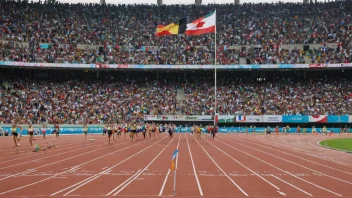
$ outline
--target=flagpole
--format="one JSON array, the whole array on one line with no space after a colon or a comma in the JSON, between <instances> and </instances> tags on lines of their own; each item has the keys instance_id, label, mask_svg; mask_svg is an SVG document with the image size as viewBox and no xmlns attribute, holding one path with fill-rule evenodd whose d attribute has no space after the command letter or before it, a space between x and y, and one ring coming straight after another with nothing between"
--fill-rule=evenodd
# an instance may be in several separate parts
<instances>
[{"instance_id":1,"label":"flagpole","mask_svg":"<svg viewBox=\"0 0 352 198\"><path fill-rule=\"evenodd\" d=\"M216 120L217 108L217 42L216 44L217 40L217 32L216 28L217 30L216 19L216 8L215 11L215 63L214 61L215 65L215 92L214 90L215 94L215 100L214 117L214 125L216 124Z\"/></svg>"}]
</instances>

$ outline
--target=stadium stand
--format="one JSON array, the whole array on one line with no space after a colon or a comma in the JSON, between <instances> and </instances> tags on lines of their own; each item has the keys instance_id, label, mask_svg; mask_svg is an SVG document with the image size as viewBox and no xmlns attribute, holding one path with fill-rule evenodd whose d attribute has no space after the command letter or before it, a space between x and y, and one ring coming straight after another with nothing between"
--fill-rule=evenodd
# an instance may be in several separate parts
<instances>
[{"instance_id":1,"label":"stadium stand","mask_svg":"<svg viewBox=\"0 0 352 198\"><path fill-rule=\"evenodd\" d=\"M10 75L6 78L2 77L0 93L0 123L10 123L14 121L22 124L30 122L36 124L45 122L50 123L81 124L87 120L92 124L105 123L109 120L113 122L122 120L127 122L142 119L144 115L214 115L214 81L213 72L209 71L197 72L183 72L158 72L158 76L153 72L115 72L103 71L98 81L82 71L70 71L71 75L65 77L61 75L60 71L51 70L47 77L30 76L28 70L17 70L15 75ZM271 72L265 79L253 76L253 72L219 72L218 79L217 99L218 99L217 112L222 115L347 115L352 113L352 84L349 69L344 72L337 71L321 71ZM181 98L177 98L177 92L181 89L184 93Z\"/></svg>"},{"instance_id":2,"label":"stadium stand","mask_svg":"<svg viewBox=\"0 0 352 198\"><path fill-rule=\"evenodd\" d=\"M168 24L184 16L188 16L188 21L194 20L216 8L218 17L217 64L273 64L282 63L286 64L307 63L350 63L352 59L352 34L351 15L352 5L351 1L309 4L277 3L279 4L205 5L200 6L192 5L173 5L169 6L143 5L118 5L43 3L12 2L0 1L0 60L13 61L57 63L95 63L120 64L214 64L214 34L189 37L183 35L158 37L154 36L156 24Z\"/></svg>"}]
</instances>

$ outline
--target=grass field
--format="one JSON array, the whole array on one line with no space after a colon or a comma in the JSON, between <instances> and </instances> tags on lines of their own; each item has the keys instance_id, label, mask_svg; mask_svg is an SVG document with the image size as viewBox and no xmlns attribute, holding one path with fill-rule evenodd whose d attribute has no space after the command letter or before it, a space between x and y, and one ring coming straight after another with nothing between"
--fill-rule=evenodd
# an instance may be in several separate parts
<instances>
[{"instance_id":1,"label":"grass field","mask_svg":"<svg viewBox=\"0 0 352 198\"><path fill-rule=\"evenodd\" d=\"M342 138L338 139L334 139L322 141L321 140L320 145L329 147L331 148L343 150L352 152L352 138Z\"/></svg>"}]
</instances>

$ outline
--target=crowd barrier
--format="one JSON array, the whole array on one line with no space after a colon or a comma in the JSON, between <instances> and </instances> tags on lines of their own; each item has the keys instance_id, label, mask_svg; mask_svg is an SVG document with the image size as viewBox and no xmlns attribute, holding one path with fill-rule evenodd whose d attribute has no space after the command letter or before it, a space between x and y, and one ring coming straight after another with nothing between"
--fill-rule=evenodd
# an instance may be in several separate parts
<instances>
[{"instance_id":1,"label":"crowd barrier","mask_svg":"<svg viewBox=\"0 0 352 198\"><path fill-rule=\"evenodd\" d=\"M70 135L79 134L83 134L83 126L71 125L60 125L60 134L72 134ZM243 133L247 131L247 128L243 127L219 127L219 132L222 133ZM90 125L88 128L88 133L101 134L103 130L103 126L95 125ZM190 127L177 127L176 132L186 133L191 131ZM11 126L9 125L0 125L4 131L10 134L11 130ZM27 126L24 126L22 132L17 127L17 132L22 134L23 135L27 135ZM262 127L259 127L255 129L256 134L257 133L264 133L264 132L266 128ZM328 132L333 131L334 133L338 133L340 132L340 128L327 128ZM297 128L293 127L289 129L288 128L287 133L295 133L297 132ZM37 131L38 131L38 135L41 134L40 129L41 125L33 125L36 132ZM47 134L51 134L54 130L53 126L49 126L48 128L47 126ZM312 132L312 128L306 128L306 133L310 133ZM321 133L323 129L321 128L316 128L316 131ZM249 133L253 132L253 128L248 128ZM270 132L274 132L275 128L270 128ZM283 128L279 128L279 131L282 132ZM301 128L301 133L303 133L303 128ZM352 132L351 128L348 132Z\"/></svg>"},{"instance_id":2,"label":"crowd barrier","mask_svg":"<svg viewBox=\"0 0 352 198\"><path fill-rule=\"evenodd\" d=\"M34 63L22 62L4 61L0 61L0 66L25 67L33 67L56 68L68 68L97 69L101 68L108 69L176 69L174 70L181 69L215 69L215 65L146 65L138 64L140 65L132 64L104 64L100 63L96 64L83 64L61 63ZM352 63L340 63L338 64L250 64L228 65L216 65L216 69L302 69L307 68L305 69L312 68L352 68Z\"/></svg>"}]
</instances>

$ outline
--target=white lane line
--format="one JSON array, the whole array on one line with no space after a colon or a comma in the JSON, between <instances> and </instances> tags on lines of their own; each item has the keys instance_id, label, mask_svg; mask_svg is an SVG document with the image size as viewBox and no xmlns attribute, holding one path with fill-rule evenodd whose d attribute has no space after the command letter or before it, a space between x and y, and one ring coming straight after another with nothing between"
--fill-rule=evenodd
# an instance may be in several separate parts
<instances>
[{"instance_id":1,"label":"white lane line","mask_svg":"<svg viewBox=\"0 0 352 198\"><path fill-rule=\"evenodd\" d=\"M278 149L274 149L267 146L260 145L256 144L258 146L269 149L275 151L286 154L287 155L300 159L301 159L305 161L309 161L308 162L322 166L336 171L342 172L347 174L352 175L352 173L344 171L334 168L333 167L318 163L319 162L316 162L309 160L308 159L297 156L294 155L280 150ZM250 142L243 140L239 139L235 139L238 140L242 141L248 143Z\"/></svg>"},{"instance_id":2,"label":"white lane line","mask_svg":"<svg viewBox=\"0 0 352 198\"><path fill-rule=\"evenodd\" d=\"M41 160L49 158L56 156L62 155L65 154L72 152L81 150L94 147L97 147L98 145L91 146L87 147L83 147L82 149L82 146L85 146L83 145L78 146L81 147L81 148L73 150L71 150L67 152L61 152L57 154L46 157L34 159L37 160ZM12 167L17 166L22 164L31 163L32 161L33 160L28 160L30 161L26 161L21 163L16 163L13 165L8 166L4 167L1 167L0 170L1 170ZM73 147L67 147L69 148L59 149L62 150L67 150L71 148L75 148ZM20 159L28 157L36 157L34 156L25 156L27 157L17 158ZM11 161L18 160L16 159L12 160L9 161ZM55 151L60 151L58 150L52 150Z\"/></svg>"},{"instance_id":3,"label":"white lane line","mask_svg":"<svg viewBox=\"0 0 352 198\"><path fill-rule=\"evenodd\" d=\"M236 162L243 167L257 176L261 179L266 182L270 185L277 189L278 190L280 190L280 188L270 182L264 178L260 175L258 174L254 171L244 165L240 162L224 151L212 143L207 140L206 140L207 142L216 148L223 153Z\"/></svg>"},{"instance_id":4,"label":"white lane line","mask_svg":"<svg viewBox=\"0 0 352 198\"><path fill-rule=\"evenodd\" d=\"M332 178L345 183L350 184L352 185L352 182L346 181L339 178L337 178L333 176L328 175L315 170L302 165L296 163L291 161L277 156L260 150L243 144L241 143L236 142L229 140L227 141L233 142L238 144L258 151L274 157L279 159L290 163L298 166L311 171L319 174L324 176Z\"/></svg>"},{"instance_id":5,"label":"white lane line","mask_svg":"<svg viewBox=\"0 0 352 198\"><path fill-rule=\"evenodd\" d=\"M66 171L59 173L45 179L32 183L31 183L27 185L22 186L14 189L3 192L0 193L0 195L1 195L11 192L21 189L37 184L50 179L58 176L70 171L76 170L78 168L72 168L74 169L70 169Z\"/></svg>"},{"instance_id":6,"label":"white lane line","mask_svg":"<svg viewBox=\"0 0 352 198\"><path fill-rule=\"evenodd\" d=\"M262 142L264 144L274 145L278 147L287 149L288 150L293 151L297 153L302 153L308 156L316 158L322 160L339 164L344 166L351 167L351 164L347 162L345 164L341 159L340 162L337 161L333 159L329 158L322 157L316 156L315 155L317 151L311 151L310 149L308 152L306 148L305 150L295 147L288 147L287 144L282 144L277 142L273 142L266 140L262 139L266 142L268 142L269 143L264 143L258 139L258 142ZM315 138L317 137L313 137L313 139ZM313 155L315 156L312 156Z\"/></svg>"},{"instance_id":7,"label":"white lane line","mask_svg":"<svg viewBox=\"0 0 352 198\"><path fill-rule=\"evenodd\" d=\"M119 193L124 189L137 178L153 163L162 153L171 143L174 140L172 139L158 154L153 160L152 158L152 161L141 171L132 179L126 184L119 189L115 194L112 195L115 196Z\"/></svg>"},{"instance_id":8,"label":"white lane line","mask_svg":"<svg viewBox=\"0 0 352 198\"><path fill-rule=\"evenodd\" d=\"M201 196L203 196L203 193L202 188L200 184L200 183L195 167L192 154L189 144L188 140L187 135L185 135L186 137L187 144L191 160L192 164L193 170L195 177L198 187L200 195Z\"/></svg>"},{"instance_id":9,"label":"white lane line","mask_svg":"<svg viewBox=\"0 0 352 198\"><path fill-rule=\"evenodd\" d=\"M131 156L125 159L117 164L116 164L108 169L105 170L90 177L77 183L63 189L52 194L50 195L53 196L66 190L70 189L74 187L76 188L70 191L69 192L69 193L73 191L95 179L108 172L114 167L115 167L120 164L126 161L136 155L144 151L154 145L158 143L164 139L162 139L157 142L147 147ZM132 147L130 146L116 151L118 151L127 150L125 149ZM143 142L139 143L134 145L134 146L143 143ZM76 186L80 185L77 188ZM68 194L67 192L65 195ZM114 154L116 152L115 150ZM149 141L148 139L147 141Z\"/></svg>"},{"instance_id":10,"label":"white lane line","mask_svg":"<svg viewBox=\"0 0 352 198\"><path fill-rule=\"evenodd\" d=\"M33 157L42 154L40 153L27 152L25 153L16 155L16 157L24 155L27 155L22 157L16 158L12 158L11 160L1 161L0 164L1 164L17 160L25 158ZM73 144L65 144L61 145L61 144L58 146L63 147L74 144L76 146L68 147L71 148L75 147L79 147L85 144L83 144L83 143L78 146L77 146L77 142L79 142L79 141L76 142L71 143ZM55 151L63 150L67 150L69 148L64 148L62 149L55 149ZM0 158L0 160L1 160L5 158L9 158L13 157L13 155L11 156ZM80 141L80 143L81 142L83 141ZM28 155L31 154L33 155ZM49 143L48 144L49 146Z\"/></svg>"},{"instance_id":11,"label":"white lane line","mask_svg":"<svg viewBox=\"0 0 352 198\"><path fill-rule=\"evenodd\" d=\"M105 155L103 155L97 158L95 158L91 160L87 161L72 168L63 172L59 173L55 175L41 180L33 183L31 183L27 185L21 186L17 188L12 189L4 192L1 192L0 195L15 191L21 189L25 188L29 186L32 186L39 183L43 182L59 175L61 175L65 173L69 172L82 166L93 161L100 159L104 157L126 149L137 145L143 143L143 142L136 144L131 146L120 149L111 153L109 153Z\"/></svg>"},{"instance_id":12,"label":"white lane line","mask_svg":"<svg viewBox=\"0 0 352 198\"><path fill-rule=\"evenodd\" d=\"M265 161L250 154L245 152L230 145L226 143L219 140L216 140L224 144L225 145L229 146L229 147L241 152L258 160L281 171L298 179L312 185L316 187L324 190L331 193L336 195L339 196L343 196L339 194L330 190L315 184L299 177L291 173L281 169Z\"/></svg>"},{"instance_id":13,"label":"white lane line","mask_svg":"<svg viewBox=\"0 0 352 198\"><path fill-rule=\"evenodd\" d=\"M109 148L111 148L111 146L106 146L108 147L102 147L104 148L97 149L87 152L85 152L81 154L77 155L67 158L65 158L65 159L50 163L34 168L37 169L49 166L60 162L75 158L80 156L85 155L89 153L90 153L104 149ZM117 145L113 145L113 146L122 145L120 144L115 144ZM26 171L22 173L23 174L27 173L26 172ZM123 143L121 144L127 143L127 141ZM5 179L5 178L0 179L2 180ZM7 177L8 178L13 176L11 176Z\"/></svg>"},{"instance_id":14,"label":"white lane line","mask_svg":"<svg viewBox=\"0 0 352 198\"><path fill-rule=\"evenodd\" d=\"M159 194L159 196L162 196L163 191L165 186L170 173L170 169L168 169L168 171L166 175L160 191ZM178 142L176 150L177 149L179 149L179 145L181 136L182 134L181 135L180 133ZM176 170L178 166L178 158L179 154L178 152L176 159Z\"/></svg>"},{"instance_id":15,"label":"white lane line","mask_svg":"<svg viewBox=\"0 0 352 198\"><path fill-rule=\"evenodd\" d=\"M109 196L122 186L124 185L132 179L136 177L135 176L142 170L140 168L137 172L127 179L122 183L110 192L107 194L105 195L108 196ZM69 196L71 196L70 194Z\"/></svg>"},{"instance_id":16,"label":"white lane line","mask_svg":"<svg viewBox=\"0 0 352 198\"><path fill-rule=\"evenodd\" d=\"M249 196L248 195L234 180L220 167L210 155L198 141L195 137L194 139L207 155L212 162L217 166L220 171L221 169L221 172L236 186L245 196Z\"/></svg>"},{"instance_id":17,"label":"white lane line","mask_svg":"<svg viewBox=\"0 0 352 198\"><path fill-rule=\"evenodd\" d=\"M4 180L11 177L15 177L15 176L24 174L33 172L37 171L34 169L29 169L29 170L15 174L12 174L6 177L0 179L0 181Z\"/></svg>"},{"instance_id":18,"label":"white lane line","mask_svg":"<svg viewBox=\"0 0 352 198\"><path fill-rule=\"evenodd\" d=\"M284 183L285 183L290 186L304 193L305 194L310 195L308 196L313 196L313 195L297 187L292 184L285 181L280 178L275 176L276 175L271 175L271 176Z\"/></svg>"}]
</instances>

